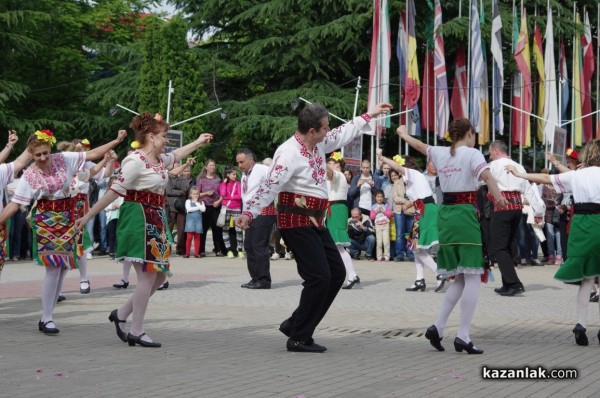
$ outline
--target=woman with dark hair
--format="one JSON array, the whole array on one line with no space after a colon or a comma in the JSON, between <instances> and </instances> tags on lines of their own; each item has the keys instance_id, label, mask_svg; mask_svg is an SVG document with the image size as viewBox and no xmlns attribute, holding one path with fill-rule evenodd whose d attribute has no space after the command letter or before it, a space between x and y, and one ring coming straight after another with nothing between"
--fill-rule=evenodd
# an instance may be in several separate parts
<instances>
[{"instance_id":1,"label":"woman with dark hair","mask_svg":"<svg viewBox=\"0 0 600 398\"><path fill-rule=\"evenodd\" d=\"M27 142L27 150L35 162L23 173L11 201L0 215L0 225L17 212L20 205L27 206L33 200L37 201L31 212L31 221L34 237L32 256L38 265L45 266L46 271L42 289L42 316L38 324L39 331L49 334L59 333L52 316L67 271L78 267L76 259L77 231L74 227L74 202L70 192L73 176L83 165L85 161L99 159L116 146L126 137L126 131L120 131L116 140L86 152L66 152L51 154L51 149L56 140L51 130L40 130L31 135Z\"/></svg>"},{"instance_id":2,"label":"woman with dark hair","mask_svg":"<svg viewBox=\"0 0 600 398\"><path fill-rule=\"evenodd\" d=\"M396 129L401 138L412 147L430 159L439 172L440 184L445 198L439 210L438 223L440 248L437 260L438 269L445 270L447 275L455 280L446 292L437 321L427 329L425 336L433 347L440 351L445 350L441 343L448 318L457 303L461 300L461 311L458 334L454 341L454 347L457 352L465 351L470 354L480 354L484 351L474 346L470 338L470 328L477 304L481 281L487 281L487 270L484 262L480 226L476 201L479 180L485 181L499 208L506 207L506 199L502 196L497 184L482 153L474 148L475 142L475 130L467 118L460 118L452 121L448 128L448 138L453 144L449 147L440 147L430 146L409 135L404 125Z\"/></svg>"},{"instance_id":3,"label":"woman with dark hair","mask_svg":"<svg viewBox=\"0 0 600 398\"><path fill-rule=\"evenodd\" d=\"M577 345L588 346L588 339L586 333L586 321L589 303L589 294L594 284L594 278L600 276L600 262L597 257L600 252L600 241L594 231L600 230L600 140L596 139L587 143L580 157L583 166L577 169L558 174L533 174L519 173L513 166L505 169L517 176L536 183L551 184L558 193L572 193L574 202L574 214L571 220L570 233L567 243L569 256L555 274L554 278L567 283L579 283L579 288L576 300L577 316L577 323L573 331ZM600 331L597 338L600 340Z\"/></svg>"},{"instance_id":4,"label":"woman with dark hair","mask_svg":"<svg viewBox=\"0 0 600 398\"><path fill-rule=\"evenodd\" d=\"M194 142L165 154L169 126L160 115L153 116L147 111L133 118L130 127L135 130L138 149L122 160L120 172L110 189L85 216L76 221L76 227L81 230L88 221L120 196L125 198L120 208L119 221L117 227L117 237L116 260L132 263L137 275L137 284L133 293L121 307L112 311L109 316L109 321L114 322L118 338L132 346L138 344L145 347L161 347L160 343L154 341L144 332L144 319L149 300L170 273L170 264L171 240L169 235L164 206L165 200L165 189L168 182L168 170L172 169L175 163L200 147L211 141L212 135L203 133ZM126 335L121 325L132 314L130 332Z\"/></svg>"},{"instance_id":5,"label":"woman with dark hair","mask_svg":"<svg viewBox=\"0 0 600 398\"><path fill-rule=\"evenodd\" d=\"M215 255L219 257L224 256L225 245L223 241L223 229L217 225L218 216L221 210L222 199L219 188L221 183L221 179L216 173L216 164L214 160L208 159L196 181L196 186L200 192L200 199L205 203L206 209L203 215L203 232L201 238L200 257L205 257L206 236L210 228L212 232Z\"/></svg>"}]
</instances>

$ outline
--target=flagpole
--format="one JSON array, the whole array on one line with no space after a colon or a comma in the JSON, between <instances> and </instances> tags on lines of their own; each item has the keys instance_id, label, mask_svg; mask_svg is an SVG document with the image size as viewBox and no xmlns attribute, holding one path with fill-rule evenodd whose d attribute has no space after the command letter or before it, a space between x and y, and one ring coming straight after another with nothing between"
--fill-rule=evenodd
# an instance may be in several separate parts
<instances>
[{"instance_id":1,"label":"flagpole","mask_svg":"<svg viewBox=\"0 0 600 398\"><path fill-rule=\"evenodd\" d=\"M536 129L532 129L532 138L531 136L533 151L533 157L532 168L535 173L536 169L536 153L537 155L536 147L536 143L538 128L538 123L534 121L530 120L530 126L532 123L535 128ZM538 113L539 111L539 100L538 96L541 90L538 89L539 85L533 85L532 81L532 88L533 92L532 99L532 110L534 105L538 107ZM537 19L538 16L538 8L536 3L534 10L534 14ZM537 27L537 21L534 26L534 46L535 44L535 34ZM538 101L533 102L533 97ZM541 78L539 84L543 84ZM540 48L539 51L542 52L542 48Z\"/></svg>"},{"instance_id":2,"label":"flagpole","mask_svg":"<svg viewBox=\"0 0 600 398\"><path fill-rule=\"evenodd\" d=\"M523 123L523 111L519 115L519 132L520 136L519 143L519 164L522 165L523 161L522 156L523 158L523 140L526 139L527 131L527 126L525 126L525 132L522 131ZM522 73L519 73L519 81L520 89L521 95L520 93L521 98L520 102L521 110L523 110L524 100L524 95L523 78ZM521 0L521 21L523 18L523 0Z\"/></svg>"},{"instance_id":3,"label":"flagpole","mask_svg":"<svg viewBox=\"0 0 600 398\"><path fill-rule=\"evenodd\" d=\"M425 75L424 88L423 92L427 95L425 103L425 120L427 124L428 129L426 135L426 144L429 145L429 115L430 96L429 85L430 84L429 79L429 67L430 69L428 51L426 51L425 60ZM423 130L423 124L422 126L422 132ZM425 100L425 95L423 97Z\"/></svg>"}]
</instances>

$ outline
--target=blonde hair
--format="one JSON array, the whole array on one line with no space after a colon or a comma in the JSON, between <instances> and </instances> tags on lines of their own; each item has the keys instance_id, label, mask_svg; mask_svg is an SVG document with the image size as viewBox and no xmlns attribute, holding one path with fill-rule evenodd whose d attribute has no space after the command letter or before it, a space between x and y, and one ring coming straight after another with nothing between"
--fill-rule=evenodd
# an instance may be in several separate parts
<instances>
[{"instance_id":1,"label":"blonde hair","mask_svg":"<svg viewBox=\"0 0 600 398\"><path fill-rule=\"evenodd\" d=\"M200 192L198 188L194 186L190 188L188 194L188 198L191 198L192 193L198 193Z\"/></svg>"},{"instance_id":2,"label":"blonde hair","mask_svg":"<svg viewBox=\"0 0 600 398\"><path fill-rule=\"evenodd\" d=\"M593 166L600 167L600 139L594 139L586 144L582 151L580 158L582 163L584 167L588 167Z\"/></svg>"}]
</instances>

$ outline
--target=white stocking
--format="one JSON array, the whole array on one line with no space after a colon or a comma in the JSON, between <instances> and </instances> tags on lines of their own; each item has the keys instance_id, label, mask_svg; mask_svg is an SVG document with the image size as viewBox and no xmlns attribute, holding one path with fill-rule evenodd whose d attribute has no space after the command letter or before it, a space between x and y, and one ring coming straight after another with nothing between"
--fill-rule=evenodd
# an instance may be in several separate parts
<instances>
[{"instance_id":1,"label":"white stocking","mask_svg":"<svg viewBox=\"0 0 600 398\"><path fill-rule=\"evenodd\" d=\"M465 285L465 281L464 274L457 274L454 281L450 286L445 294L437 321L434 323L437 329L440 337L443 337L444 333L444 329L447 322L448 318L461 296L463 292Z\"/></svg>"},{"instance_id":2,"label":"white stocking","mask_svg":"<svg viewBox=\"0 0 600 398\"><path fill-rule=\"evenodd\" d=\"M339 244L336 244L336 248L337 247L343 261L346 271L348 280L350 281L354 280L354 279L357 275L354 268L352 260L349 254L345 249L343 245Z\"/></svg>"},{"instance_id":3,"label":"white stocking","mask_svg":"<svg viewBox=\"0 0 600 398\"><path fill-rule=\"evenodd\" d=\"M578 290L576 307L577 309L577 323L581 324L585 328L587 328L586 324L587 314L589 303L590 298L589 293L593 286L594 282L593 278L587 278L582 280Z\"/></svg>"},{"instance_id":4,"label":"white stocking","mask_svg":"<svg viewBox=\"0 0 600 398\"><path fill-rule=\"evenodd\" d=\"M131 267L132 266L131 262L126 261L124 262L123 263L123 275L122 280L125 282L129 282L129 278Z\"/></svg>"},{"instance_id":5,"label":"white stocking","mask_svg":"<svg viewBox=\"0 0 600 398\"><path fill-rule=\"evenodd\" d=\"M477 305L481 282L481 276L478 274L464 274L465 284L461 298L461 309L458 337L468 344L470 341L470 328Z\"/></svg>"},{"instance_id":6,"label":"white stocking","mask_svg":"<svg viewBox=\"0 0 600 398\"><path fill-rule=\"evenodd\" d=\"M42 314L41 321L45 323L52 320L53 309L56 303L62 287L62 283L68 270L60 267L46 266L45 268L46 272L42 288Z\"/></svg>"},{"instance_id":7,"label":"white stocking","mask_svg":"<svg viewBox=\"0 0 600 398\"><path fill-rule=\"evenodd\" d=\"M78 257L78 262L80 277L80 281L89 281L88 276L88 265L87 254L85 251L84 254L80 257Z\"/></svg>"}]
</instances>

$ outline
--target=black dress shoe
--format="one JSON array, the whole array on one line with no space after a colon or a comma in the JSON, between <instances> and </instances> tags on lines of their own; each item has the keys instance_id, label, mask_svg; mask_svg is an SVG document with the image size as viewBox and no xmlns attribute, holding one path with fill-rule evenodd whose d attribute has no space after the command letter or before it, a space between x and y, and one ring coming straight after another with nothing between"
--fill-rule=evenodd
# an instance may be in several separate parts
<instances>
[{"instance_id":1,"label":"black dress shoe","mask_svg":"<svg viewBox=\"0 0 600 398\"><path fill-rule=\"evenodd\" d=\"M257 282L254 280L252 280L247 283L241 285L242 288L248 288L250 286L255 284Z\"/></svg>"},{"instance_id":2,"label":"black dress shoe","mask_svg":"<svg viewBox=\"0 0 600 398\"><path fill-rule=\"evenodd\" d=\"M341 288L344 289L352 289L352 287L356 284L360 284L360 279L357 275L353 280L348 280L348 283Z\"/></svg>"},{"instance_id":3,"label":"black dress shoe","mask_svg":"<svg viewBox=\"0 0 600 398\"><path fill-rule=\"evenodd\" d=\"M254 284L247 286L247 289L269 289L271 288L271 284L270 283L260 282L255 282Z\"/></svg>"},{"instance_id":4,"label":"black dress shoe","mask_svg":"<svg viewBox=\"0 0 600 398\"><path fill-rule=\"evenodd\" d=\"M156 348L161 347L162 344L158 342L150 342L142 340L142 337L147 333L142 333L141 335L137 336L135 336L128 332L127 337L127 341L129 345L130 346L134 346L138 344L144 347L152 347Z\"/></svg>"},{"instance_id":5,"label":"black dress shoe","mask_svg":"<svg viewBox=\"0 0 600 398\"><path fill-rule=\"evenodd\" d=\"M589 302L599 302L600 296L598 294L592 293L594 294L590 297Z\"/></svg>"},{"instance_id":6,"label":"black dress shoe","mask_svg":"<svg viewBox=\"0 0 600 398\"><path fill-rule=\"evenodd\" d=\"M59 303L67 299L66 298L62 293L60 293L57 299L57 303Z\"/></svg>"},{"instance_id":7,"label":"black dress shoe","mask_svg":"<svg viewBox=\"0 0 600 398\"><path fill-rule=\"evenodd\" d=\"M290 338L287 342L286 345L288 351L295 352L321 353L326 351L328 349L321 345L317 344L313 342L311 344L307 344L307 342L301 341L297 341Z\"/></svg>"},{"instance_id":8,"label":"black dress shoe","mask_svg":"<svg viewBox=\"0 0 600 398\"><path fill-rule=\"evenodd\" d=\"M51 334L49 335L58 334L60 330L55 327L47 327L48 323L49 324L54 322L52 320L45 322L45 323L40 320L38 323L38 329L45 334Z\"/></svg>"},{"instance_id":9,"label":"black dress shoe","mask_svg":"<svg viewBox=\"0 0 600 398\"><path fill-rule=\"evenodd\" d=\"M508 287L507 287L503 285L503 286L499 288L495 288L494 291L499 294L500 294L504 292L508 291Z\"/></svg>"},{"instance_id":10,"label":"black dress shoe","mask_svg":"<svg viewBox=\"0 0 600 398\"><path fill-rule=\"evenodd\" d=\"M520 294L524 292L525 290L523 286L513 286L515 287L510 287L505 291L498 293L502 296L515 296L516 294Z\"/></svg>"},{"instance_id":11,"label":"black dress shoe","mask_svg":"<svg viewBox=\"0 0 600 398\"><path fill-rule=\"evenodd\" d=\"M117 336L124 342L127 342L127 336L123 330L119 327L119 323L123 323L127 322L124 320L120 320L117 315L117 308L110 313L110 314L108 318L110 322L112 322L115 324Z\"/></svg>"},{"instance_id":12,"label":"black dress shoe","mask_svg":"<svg viewBox=\"0 0 600 398\"><path fill-rule=\"evenodd\" d=\"M435 293L439 292L443 289L447 279L444 274L438 274L435 279L441 282L439 284L434 291Z\"/></svg>"},{"instance_id":13,"label":"black dress shoe","mask_svg":"<svg viewBox=\"0 0 600 398\"><path fill-rule=\"evenodd\" d=\"M466 343L461 339L457 337L456 337L454 341L454 345L456 352L461 352L464 350L469 354L482 354L484 351L474 346L472 342Z\"/></svg>"},{"instance_id":14,"label":"black dress shoe","mask_svg":"<svg viewBox=\"0 0 600 398\"><path fill-rule=\"evenodd\" d=\"M168 289L169 285L169 283L170 282L166 281L158 287L157 290L161 290Z\"/></svg>"},{"instance_id":15,"label":"black dress shoe","mask_svg":"<svg viewBox=\"0 0 600 398\"><path fill-rule=\"evenodd\" d=\"M121 278L120 282L113 284L113 287L115 288L122 289L120 288L126 289L128 287L129 283L130 282L127 282L122 279Z\"/></svg>"},{"instance_id":16,"label":"black dress shoe","mask_svg":"<svg viewBox=\"0 0 600 398\"><path fill-rule=\"evenodd\" d=\"M404 289L407 291L419 291L419 290L423 292L426 290L426 284L424 279L419 279L421 280L416 280L411 287Z\"/></svg>"},{"instance_id":17,"label":"black dress shoe","mask_svg":"<svg viewBox=\"0 0 600 398\"><path fill-rule=\"evenodd\" d=\"M432 325L426 330L425 337L429 340L431 345L439 351L445 351L445 349L441 344L442 337L441 339L438 332L438 331L435 325Z\"/></svg>"},{"instance_id":18,"label":"black dress shoe","mask_svg":"<svg viewBox=\"0 0 600 398\"><path fill-rule=\"evenodd\" d=\"M278 330L286 336L290 338L291 334L292 327L291 322L289 318L284 321L281 324ZM599 331L599 335L600 337L600 333Z\"/></svg>"},{"instance_id":19,"label":"black dress shoe","mask_svg":"<svg viewBox=\"0 0 600 398\"><path fill-rule=\"evenodd\" d=\"M575 337L576 344L582 346L588 346L588 339L586 333L586 329L580 324L578 322L573 330ZM600 332L599 334L599 340L600 338Z\"/></svg>"}]
</instances>

